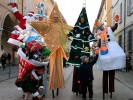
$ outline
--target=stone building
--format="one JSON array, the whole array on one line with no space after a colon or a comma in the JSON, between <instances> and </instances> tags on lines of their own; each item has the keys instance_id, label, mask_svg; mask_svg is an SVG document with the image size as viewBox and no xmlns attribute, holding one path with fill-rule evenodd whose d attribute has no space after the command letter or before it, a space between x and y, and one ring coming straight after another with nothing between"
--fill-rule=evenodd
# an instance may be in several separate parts
<instances>
[{"instance_id":1,"label":"stone building","mask_svg":"<svg viewBox=\"0 0 133 100\"><path fill-rule=\"evenodd\" d=\"M116 38L120 46L122 47L126 54L128 54L128 52L131 52L132 54L132 62L131 62L133 66L133 0L112 0L112 17L113 19L114 15L118 14L120 18L119 22L119 26L116 32L115 33ZM112 23L114 23L113 21Z\"/></svg>"},{"instance_id":2,"label":"stone building","mask_svg":"<svg viewBox=\"0 0 133 100\"><path fill-rule=\"evenodd\" d=\"M111 3L112 5L112 0L102 0L99 11L97 17L98 20L103 23L106 22L107 22L107 26L111 26L112 24L112 20L111 22L112 18L112 7Z\"/></svg>"}]
</instances>

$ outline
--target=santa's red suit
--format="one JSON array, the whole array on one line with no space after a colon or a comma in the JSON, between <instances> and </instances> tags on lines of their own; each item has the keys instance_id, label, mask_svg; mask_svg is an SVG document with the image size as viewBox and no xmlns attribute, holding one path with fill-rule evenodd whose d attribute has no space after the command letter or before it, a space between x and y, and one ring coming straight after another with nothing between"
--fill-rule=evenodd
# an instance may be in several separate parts
<instances>
[{"instance_id":1,"label":"santa's red suit","mask_svg":"<svg viewBox=\"0 0 133 100\"><path fill-rule=\"evenodd\" d=\"M33 16L24 16L21 14L20 13L17 8L16 5L16 3L11 3L13 14L14 14L18 21L18 25L15 26L15 30L11 32L10 38L9 38L7 42L9 43L17 46L20 47L21 44L26 42L27 38L31 36L33 36L30 38L36 39L36 41L39 35L33 27L28 24L28 21L32 21L34 20ZM27 58L25 53L23 52L21 48L19 48L18 53L19 57L18 55L19 63L19 69L18 78L20 81L23 80L23 79L27 72L31 71L31 70L41 66L47 65L49 63L47 62L40 62L33 59L29 59ZM31 32L32 29L35 32ZM30 41L33 39L29 39ZM32 12L29 13L32 14Z\"/></svg>"},{"instance_id":2,"label":"santa's red suit","mask_svg":"<svg viewBox=\"0 0 133 100\"><path fill-rule=\"evenodd\" d=\"M27 22L29 18L31 20L32 19L33 21L33 17L28 16L24 16L21 14L20 13L17 8L16 6L18 5L16 3L12 3L10 4L12 7L12 11L15 16L16 17L18 21L18 25L15 26L15 30L11 32L11 34L9 40L7 42L14 45L19 46L22 44L22 39L19 38L20 34L23 33L24 30L30 28L27 26L29 26ZM29 13L32 14L33 14L33 12Z\"/></svg>"}]
</instances>

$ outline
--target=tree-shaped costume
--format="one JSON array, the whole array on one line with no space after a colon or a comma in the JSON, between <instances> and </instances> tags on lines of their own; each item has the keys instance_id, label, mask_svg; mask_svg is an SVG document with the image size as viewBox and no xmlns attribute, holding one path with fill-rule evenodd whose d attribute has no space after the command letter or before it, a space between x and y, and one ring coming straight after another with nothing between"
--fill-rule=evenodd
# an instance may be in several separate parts
<instances>
[{"instance_id":1,"label":"tree-shaped costume","mask_svg":"<svg viewBox=\"0 0 133 100\"><path fill-rule=\"evenodd\" d=\"M87 8L83 7L78 19L73 29L69 32L69 36L72 36L73 38L73 40L71 46L70 56L68 61L70 65L71 64L74 65L73 81L73 86L72 91L77 93L79 92L77 80L78 72L78 67L80 66L81 62L81 61L80 57L85 55L89 57L90 57L90 42L94 41L95 40L93 34L91 33L89 25L87 16L86 9Z\"/></svg>"}]
</instances>

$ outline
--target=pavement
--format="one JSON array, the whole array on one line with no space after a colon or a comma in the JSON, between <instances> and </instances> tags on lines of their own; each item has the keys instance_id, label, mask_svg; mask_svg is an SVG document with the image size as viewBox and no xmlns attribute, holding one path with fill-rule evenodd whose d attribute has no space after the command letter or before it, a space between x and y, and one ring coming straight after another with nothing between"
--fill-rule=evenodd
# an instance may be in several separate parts
<instances>
[{"instance_id":1,"label":"pavement","mask_svg":"<svg viewBox=\"0 0 133 100\"><path fill-rule=\"evenodd\" d=\"M16 77L18 74L18 66L10 65L11 64L6 64L6 66L4 70L3 69L0 63L0 82L8 79Z\"/></svg>"},{"instance_id":2,"label":"pavement","mask_svg":"<svg viewBox=\"0 0 133 100\"><path fill-rule=\"evenodd\" d=\"M128 72L122 71L116 71L115 84L115 92L113 94L113 98L111 99L110 98L108 94L106 95L105 96L105 100L128 100L133 100L133 71ZM65 88L59 90L59 96L56 96L55 94L55 98L52 98L52 92L51 90L47 90L47 94L44 100L81 100L81 95L78 95L78 96L74 93L72 91L72 82L73 70L73 66L68 66L70 67L64 68L64 70ZM0 100L23 100L22 95L22 91L18 91L16 85L15 87L14 83L16 79L17 78L14 78L10 79L3 81L0 82ZM93 84L94 96L93 100L103 100L102 97L102 72L96 69L95 65L94 68L94 79L95 77ZM31 100L31 99L32 98L28 99ZM89 100L88 97L87 100Z\"/></svg>"}]
</instances>

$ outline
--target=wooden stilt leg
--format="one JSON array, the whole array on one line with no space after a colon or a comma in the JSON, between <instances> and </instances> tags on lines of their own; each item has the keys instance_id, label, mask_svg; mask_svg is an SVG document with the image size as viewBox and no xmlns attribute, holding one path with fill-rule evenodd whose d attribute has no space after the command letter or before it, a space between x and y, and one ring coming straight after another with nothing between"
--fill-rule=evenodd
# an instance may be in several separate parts
<instances>
[{"instance_id":1,"label":"wooden stilt leg","mask_svg":"<svg viewBox=\"0 0 133 100\"><path fill-rule=\"evenodd\" d=\"M105 94L103 92L103 99L105 99Z\"/></svg>"},{"instance_id":2,"label":"wooden stilt leg","mask_svg":"<svg viewBox=\"0 0 133 100\"><path fill-rule=\"evenodd\" d=\"M57 94L56 94L58 97L59 93L59 88L57 88Z\"/></svg>"},{"instance_id":3,"label":"wooden stilt leg","mask_svg":"<svg viewBox=\"0 0 133 100\"><path fill-rule=\"evenodd\" d=\"M111 91L110 98L112 98L112 93Z\"/></svg>"},{"instance_id":4,"label":"wooden stilt leg","mask_svg":"<svg viewBox=\"0 0 133 100\"><path fill-rule=\"evenodd\" d=\"M54 94L54 90L52 88L52 97L54 98L55 97Z\"/></svg>"}]
</instances>

